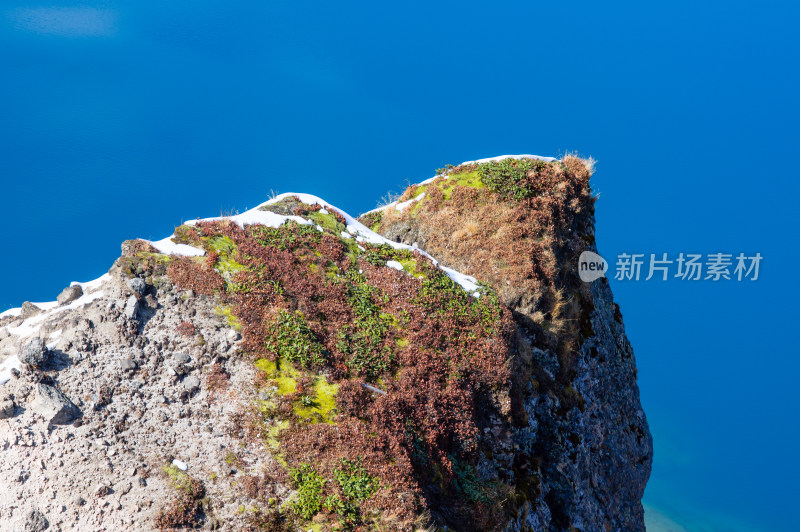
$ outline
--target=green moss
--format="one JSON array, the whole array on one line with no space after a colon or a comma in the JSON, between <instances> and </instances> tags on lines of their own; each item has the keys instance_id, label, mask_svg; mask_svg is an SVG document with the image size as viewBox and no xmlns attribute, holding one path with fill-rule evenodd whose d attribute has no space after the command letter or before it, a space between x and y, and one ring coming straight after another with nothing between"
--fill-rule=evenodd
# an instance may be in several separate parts
<instances>
[{"instance_id":1,"label":"green moss","mask_svg":"<svg viewBox=\"0 0 800 532\"><path fill-rule=\"evenodd\" d=\"M227 324L235 329L235 330L240 331L242 330L242 325L238 318L234 315L230 306L219 306L215 308L215 312L218 316L222 316L226 318Z\"/></svg>"},{"instance_id":2,"label":"green moss","mask_svg":"<svg viewBox=\"0 0 800 532\"><path fill-rule=\"evenodd\" d=\"M462 186L479 189L487 187L486 186L478 170L473 171L450 174L445 178L437 179L426 185L415 185L412 192L414 199L423 192L426 192L429 187L436 187L441 190L445 201L450 199L456 186ZM414 214L422 208L428 198L427 194L411 208L410 213Z\"/></svg>"},{"instance_id":3,"label":"green moss","mask_svg":"<svg viewBox=\"0 0 800 532\"><path fill-rule=\"evenodd\" d=\"M486 186L482 180L478 171L473 171L469 172L464 172L450 175L449 178L440 183L439 188L442 190L445 200L449 200L456 185L480 189Z\"/></svg>"},{"instance_id":4,"label":"green moss","mask_svg":"<svg viewBox=\"0 0 800 532\"><path fill-rule=\"evenodd\" d=\"M170 464L162 466L162 470L168 477L170 485L175 489L186 493L190 493L192 488L191 484L192 478L186 473L177 468L175 465Z\"/></svg>"},{"instance_id":5,"label":"green moss","mask_svg":"<svg viewBox=\"0 0 800 532\"><path fill-rule=\"evenodd\" d=\"M308 213L305 217L315 222L325 230L334 234L335 236L340 237L341 232L346 230L346 226L338 221L336 219L332 214L328 213L323 214L319 211L313 211Z\"/></svg>"},{"instance_id":6,"label":"green moss","mask_svg":"<svg viewBox=\"0 0 800 532\"><path fill-rule=\"evenodd\" d=\"M280 434L289 427L289 422L285 420L277 422L270 427L267 432L267 445L273 453L272 457L285 467L287 464L281 453L279 453L280 447Z\"/></svg>"},{"instance_id":7,"label":"green moss","mask_svg":"<svg viewBox=\"0 0 800 532\"><path fill-rule=\"evenodd\" d=\"M204 240L209 249L220 255L231 255L236 250L236 246L232 239L226 236L214 236L205 238Z\"/></svg>"},{"instance_id":8,"label":"green moss","mask_svg":"<svg viewBox=\"0 0 800 532\"><path fill-rule=\"evenodd\" d=\"M383 216L383 209L379 209L372 212L362 215L358 220L373 231L377 232L379 231Z\"/></svg>"},{"instance_id":9,"label":"green moss","mask_svg":"<svg viewBox=\"0 0 800 532\"><path fill-rule=\"evenodd\" d=\"M320 240L321 234L318 229L312 225L300 224L292 220L287 220L284 224L276 228L259 225L248 226L250 231L259 243L265 246L271 246L283 250L295 250L300 247L309 247Z\"/></svg>"},{"instance_id":10,"label":"green moss","mask_svg":"<svg viewBox=\"0 0 800 532\"><path fill-rule=\"evenodd\" d=\"M338 391L338 385L334 383L328 383L324 376L302 372L293 367L287 360L272 361L267 359L260 359L255 364L256 368L266 373L266 377L274 382L277 389L276 394L283 396L296 392L298 380L305 375L313 380L312 395L304 396L308 399L301 398L293 402L293 411L299 418L316 423L333 423L336 415L336 395ZM272 401L262 401L262 407L267 411L275 405Z\"/></svg>"},{"instance_id":11,"label":"green moss","mask_svg":"<svg viewBox=\"0 0 800 532\"><path fill-rule=\"evenodd\" d=\"M387 261L394 260L399 262L412 259L412 252L406 249L397 249L387 244L381 244L377 245L370 245L362 255L363 260L377 266L385 266Z\"/></svg>"},{"instance_id":12,"label":"green moss","mask_svg":"<svg viewBox=\"0 0 800 532\"><path fill-rule=\"evenodd\" d=\"M293 409L296 415L301 418L313 422L334 423L336 404L336 395L338 391L338 385L334 383L329 384L323 376L317 377L313 386L313 396L310 396L308 401L299 400L294 402Z\"/></svg>"},{"instance_id":13,"label":"green moss","mask_svg":"<svg viewBox=\"0 0 800 532\"><path fill-rule=\"evenodd\" d=\"M236 272L244 271L246 267L240 263L228 256L223 257L220 257L215 265L215 270L222 275L225 280L230 280Z\"/></svg>"},{"instance_id":14,"label":"green moss","mask_svg":"<svg viewBox=\"0 0 800 532\"><path fill-rule=\"evenodd\" d=\"M259 359L255 364L256 368L265 372L267 378L274 381L279 395L287 395L293 393L296 389L297 381L303 374L293 367L288 361L279 359L275 361L267 359Z\"/></svg>"},{"instance_id":15,"label":"green moss","mask_svg":"<svg viewBox=\"0 0 800 532\"><path fill-rule=\"evenodd\" d=\"M183 224L174 230L174 235L171 240L176 243L196 246L200 242L200 237L196 227L191 225Z\"/></svg>"},{"instance_id":16,"label":"green moss","mask_svg":"<svg viewBox=\"0 0 800 532\"><path fill-rule=\"evenodd\" d=\"M415 259L411 258L397 261L403 266L404 270L416 278L420 279L424 279L426 276L417 270L417 263Z\"/></svg>"}]
</instances>

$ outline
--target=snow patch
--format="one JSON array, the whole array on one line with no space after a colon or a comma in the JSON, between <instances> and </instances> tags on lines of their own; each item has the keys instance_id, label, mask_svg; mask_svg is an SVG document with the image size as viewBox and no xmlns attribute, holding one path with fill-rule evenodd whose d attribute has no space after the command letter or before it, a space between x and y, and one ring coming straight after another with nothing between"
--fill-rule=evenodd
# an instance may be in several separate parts
<instances>
[{"instance_id":1,"label":"snow patch","mask_svg":"<svg viewBox=\"0 0 800 532\"><path fill-rule=\"evenodd\" d=\"M16 308L12 308L7 310L0 313L0 319L8 317L17 317L21 315L21 309L22 308L18 307Z\"/></svg>"},{"instance_id":2,"label":"snow patch","mask_svg":"<svg viewBox=\"0 0 800 532\"><path fill-rule=\"evenodd\" d=\"M393 268L400 271L403 271L404 267L401 263L393 260L390 260L386 262L386 266Z\"/></svg>"},{"instance_id":3,"label":"snow patch","mask_svg":"<svg viewBox=\"0 0 800 532\"><path fill-rule=\"evenodd\" d=\"M14 369L21 371L21 362L17 355L12 355L0 364L0 385L3 385L11 379L11 374Z\"/></svg>"},{"instance_id":4,"label":"snow patch","mask_svg":"<svg viewBox=\"0 0 800 532\"><path fill-rule=\"evenodd\" d=\"M303 225L309 225L313 222L298 216L283 216L270 211L259 210L259 207L274 202L274 199L237 215L228 217L214 217L187 221L185 225L193 225L199 222L208 222L226 219L235 222L242 228L246 225L262 225L275 228L281 226L288 220L292 220ZM282 194L280 197L286 196Z\"/></svg>"},{"instance_id":5,"label":"snow patch","mask_svg":"<svg viewBox=\"0 0 800 532\"><path fill-rule=\"evenodd\" d=\"M32 335L38 332L43 322L52 317L65 311L79 308L88 304L104 296L103 290L98 290L89 294L85 294L76 300L67 305L54 308L48 312L36 315L25 320L17 327L7 327L9 334L24 338Z\"/></svg>"},{"instance_id":6,"label":"snow patch","mask_svg":"<svg viewBox=\"0 0 800 532\"><path fill-rule=\"evenodd\" d=\"M530 159L539 160L547 162L554 162L559 159L552 157L547 157L529 154L521 154L519 155L504 155L464 162L460 165L482 164L483 163L500 161L506 159L513 159L517 160L524 159Z\"/></svg>"},{"instance_id":7,"label":"snow patch","mask_svg":"<svg viewBox=\"0 0 800 532\"><path fill-rule=\"evenodd\" d=\"M161 253L167 255L190 256L201 256L205 255L205 251L196 247L183 244L174 243L172 239L174 235L171 236L158 241L146 241L148 242Z\"/></svg>"},{"instance_id":8,"label":"snow patch","mask_svg":"<svg viewBox=\"0 0 800 532\"><path fill-rule=\"evenodd\" d=\"M105 282L111 278L110 274L106 273L98 278L91 281L85 282L76 282L74 281L70 283L70 286L81 286L82 290L85 292L91 291L99 287Z\"/></svg>"},{"instance_id":9,"label":"snow patch","mask_svg":"<svg viewBox=\"0 0 800 532\"><path fill-rule=\"evenodd\" d=\"M400 203L395 204L395 208L398 212L403 210L412 203L418 201L422 200L425 196L425 192L423 192L416 197L410 200Z\"/></svg>"},{"instance_id":10,"label":"snow patch","mask_svg":"<svg viewBox=\"0 0 800 532\"><path fill-rule=\"evenodd\" d=\"M287 197L295 196L302 202L308 205L318 204L329 210L336 210L345 218L347 231L355 237L357 242L364 242L379 245L383 244L388 245L395 249L402 249L416 251L429 258L435 265L440 266L445 273L454 281L475 297L480 297L479 287L475 278L439 265L438 261L422 250L405 244L394 242L385 238L366 227L344 211L328 203L316 196L304 193L293 193L289 192L275 197L260 206L278 202Z\"/></svg>"}]
</instances>

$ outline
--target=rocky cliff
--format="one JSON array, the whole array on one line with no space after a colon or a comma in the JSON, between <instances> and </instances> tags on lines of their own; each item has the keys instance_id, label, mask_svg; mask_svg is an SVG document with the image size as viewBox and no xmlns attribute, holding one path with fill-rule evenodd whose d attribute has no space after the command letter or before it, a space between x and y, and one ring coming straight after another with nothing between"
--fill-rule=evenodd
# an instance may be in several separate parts
<instances>
[{"instance_id":1,"label":"rocky cliff","mask_svg":"<svg viewBox=\"0 0 800 532\"><path fill-rule=\"evenodd\" d=\"M108 275L90 283L73 283L51 304L27 304L0 315L0 530L148 530L174 528L242 530L643 530L641 498L650 468L653 447L638 395L635 364L618 308L604 279L588 284L578 280L576 265L581 250L595 250L590 162L572 156L559 160L522 156L472 162L439 170L437 177L409 188L400 200L355 219L318 198L302 194L284 194L240 215L189 222L162 241L129 240Z\"/></svg>"}]
</instances>

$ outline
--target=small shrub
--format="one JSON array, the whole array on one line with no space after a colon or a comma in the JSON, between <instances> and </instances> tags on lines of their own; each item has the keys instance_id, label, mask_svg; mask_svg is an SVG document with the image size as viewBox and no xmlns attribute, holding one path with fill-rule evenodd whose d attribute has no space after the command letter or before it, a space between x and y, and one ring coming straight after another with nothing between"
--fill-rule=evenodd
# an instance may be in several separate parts
<instances>
[{"instance_id":1,"label":"small shrub","mask_svg":"<svg viewBox=\"0 0 800 532\"><path fill-rule=\"evenodd\" d=\"M538 178L540 173L548 167L549 163L540 160L507 158L502 160L478 165L478 171L484 184L491 190L498 193L504 197L519 200L531 197L541 192L541 182Z\"/></svg>"},{"instance_id":2,"label":"small shrub","mask_svg":"<svg viewBox=\"0 0 800 532\"><path fill-rule=\"evenodd\" d=\"M213 270L213 265L209 265L207 260L203 262L196 262L189 258L182 257L172 261L167 269L167 273L172 283L182 289L191 290L199 294L210 295L223 291L225 287L225 282L219 274Z\"/></svg>"},{"instance_id":3,"label":"small shrub","mask_svg":"<svg viewBox=\"0 0 800 532\"><path fill-rule=\"evenodd\" d=\"M209 369L206 375L206 388L213 393L216 393L227 389L230 383L230 376L219 363L214 363Z\"/></svg>"},{"instance_id":4,"label":"small shrub","mask_svg":"<svg viewBox=\"0 0 800 532\"><path fill-rule=\"evenodd\" d=\"M297 492L297 497L293 505L294 512L301 517L307 520L311 519L315 515L323 509L323 491L326 481L319 475L314 470L309 464L303 464L298 468L290 470L289 474L292 481Z\"/></svg>"},{"instance_id":5,"label":"small shrub","mask_svg":"<svg viewBox=\"0 0 800 532\"><path fill-rule=\"evenodd\" d=\"M202 499L205 495L205 489L202 482L187 475L173 466L164 467L164 472L168 475L172 487L179 492L174 499L158 512L155 518L155 524L161 530L188 527L192 527L201 521L204 515Z\"/></svg>"},{"instance_id":6,"label":"small shrub","mask_svg":"<svg viewBox=\"0 0 800 532\"><path fill-rule=\"evenodd\" d=\"M365 214L359 217L359 221L366 226L372 230L377 231L382 220L383 216L383 210L377 210Z\"/></svg>"},{"instance_id":7,"label":"small shrub","mask_svg":"<svg viewBox=\"0 0 800 532\"><path fill-rule=\"evenodd\" d=\"M195 328L193 324L187 321L183 321L178 325L177 330L178 333L185 337L190 337L194 336L195 332Z\"/></svg>"},{"instance_id":8,"label":"small shrub","mask_svg":"<svg viewBox=\"0 0 800 532\"><path fill-rule=\"evenodd\" d=\"M323 353L323 348L309 327L302 313L298 311L292 312L281 310L268 328L269 332L265 345L266 349L274 353L277 358L282 358L293 362L304 368L323 365L325 361Z\"/></svg>"}]
</instances>

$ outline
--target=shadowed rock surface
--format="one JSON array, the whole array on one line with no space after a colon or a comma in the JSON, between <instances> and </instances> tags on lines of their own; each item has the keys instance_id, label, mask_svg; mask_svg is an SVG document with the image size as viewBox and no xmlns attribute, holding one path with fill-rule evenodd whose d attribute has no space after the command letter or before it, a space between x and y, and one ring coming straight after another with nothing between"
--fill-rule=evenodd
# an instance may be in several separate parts
<instances>
[{"instance_id":1,"label":"shadowed rock surface","mask_svg":"<svg viewBox=\"0 0 800 532\"><path fill-rule=\"evenodd\" d=\"M515 367L528 378L520 382L518 422L512 439L519 445L513 464L521 485L527 485L527 498L508 530L644 530L642 498L652 463L652 440L639 397L633 351L625 335L622 317L605 277L590 284L580 282L577 275L577 258L582 250L596 251L594 229L593 203L582 161L565 157L564 168L543 176L550 168L537 168L520 175L521 188L528 177L546 182L555 200L538 202L540 195L520 200L486 188L477 175L493 177L494 167L473 165L455 168L423 189L413 185L399 200L411 200L424 191L427 197L398 211L391 205L379 214L361 218L379 233L395 241L418 245L446 265L491 282L507 305L514 310L520 334L530 349L530 356ZM549 260L553 261L555 275L548 275L559 301L548 304L547 282L537 295L528 286L530 270ZM538 252L521 271L506 266L510 255L517 259ZM523 234L549 243L546 247L526 248ZM523 223L542 230L526 233L514 226ZM577 182L574 192L559 197L557 192ZM490 227L507 212L508 225ZM507 234L493 241L491 236L503 231ZM513 173L513 164L500 169ZM491 216L479 217L484 207ZM440 189L450 196L444 201Z\"/></svg>"}]
</instances>

